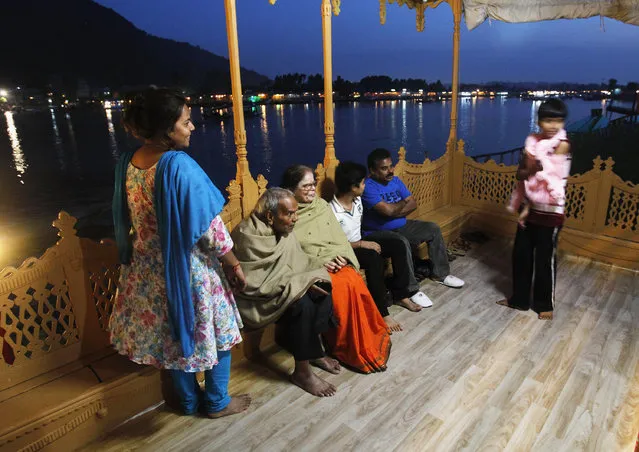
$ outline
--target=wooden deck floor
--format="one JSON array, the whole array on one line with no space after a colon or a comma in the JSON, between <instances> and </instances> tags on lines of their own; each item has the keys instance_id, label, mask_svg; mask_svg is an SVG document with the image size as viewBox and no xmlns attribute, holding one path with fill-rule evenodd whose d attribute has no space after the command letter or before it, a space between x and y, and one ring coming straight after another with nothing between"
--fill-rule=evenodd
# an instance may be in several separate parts
<instances>
[{"instance_id":1,"label":"wooden deck floor","mask_svg":"<svg viewBox=\"0 0 639 452\"><path fill-rule=\"evenodd\" d=\"M285 450L440 451L451 450L576 451L633 451L639 427L639 274L567 256L560 261L555 318L551 323L538 320L533 312L523 313L496 306L496 302L509 287L510 244L495 240L475 248L452 264L453 272L468 282L462 290L448 289L430 282L422 286L434 301L434 307L417 314L393 308L406 330L393 336L393 348L387 372L374 375L360 375L344 370L339 376L322 375L339 387L335 398L317 399L285 381L281 375L293 366L291 358L277 350L269 357L280 373L246 362L237 365L231 380L232 393L251 392L254 402L247 413L219 420L180 416L160 408L122 427L85 450L177 450L274 451Z\"/></svg>"}]
</instances>

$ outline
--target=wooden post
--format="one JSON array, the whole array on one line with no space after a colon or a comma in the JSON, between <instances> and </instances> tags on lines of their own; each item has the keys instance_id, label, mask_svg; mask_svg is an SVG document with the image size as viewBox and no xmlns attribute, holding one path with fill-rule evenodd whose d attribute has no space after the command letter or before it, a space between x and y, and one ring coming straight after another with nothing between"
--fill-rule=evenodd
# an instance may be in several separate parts
<instances>
[{"instance_id":1,"label":"wooden post","mask_svg":"<svg viewBox=\"0 0 639 452\"><path fill-rule=\"evenodd\" d=\"M233 106L234 132L234 140L236 147L237 162L236 167L236 180L242 188L242 209L244 218L249 215L258 199L258 187L250 172L247 156L246 143L247 143L244 119L244 115L240 69L238 38L237 33L236 0L225 0L226 23L228 43Z\"/></svg>"},{"instance_id":2,"label":"wooden post","mask_svg":"<svg viewBox=\"0 0 639 452\"><path fill-rule=\"evenodd\" d=\"M449 139L448 137L446 153L448 154L448 175L449 191L447 199L452 205L458 205L461 201L461 190L464 154L463 149L463 141L458 141L457 126L457 118L459 99L459 69L460 35L460 28L462 13L462 7L461 0L451 0L450 4L453 11L454 20L453 49L452 89Z\"/></svg>"},{"instance_id":3,"label":"wooden post","mask_svg":"<svg viewBox=\"0 0 639 452\"><path fill-rule=\"evenodd\" d=\"M462 12L461 0L451 0L450 4L452 8L454 17L453 50L452 88L452 102L450 118L450 127L449 140L456 141L457 139L457 121L459 86L459 64L460 42L460 27Z\"/></svg>"},{"instance_id":4,"label":"wooden post","mask_svg":"<svg viewBox=\"0 0 639 452\"><path fill-rule=\"evenodd\" d=\"M324 122L325 142L325 147L324 166L327 172L327 175L333 178L335 168L339 162L336 157L334 143L333 90L332 77L332 17L331 19L332 9L331 0L322 0L321 10L322 18L323 44L324 68L324 104L325 118Z\"/></svg>"}]
</instances>

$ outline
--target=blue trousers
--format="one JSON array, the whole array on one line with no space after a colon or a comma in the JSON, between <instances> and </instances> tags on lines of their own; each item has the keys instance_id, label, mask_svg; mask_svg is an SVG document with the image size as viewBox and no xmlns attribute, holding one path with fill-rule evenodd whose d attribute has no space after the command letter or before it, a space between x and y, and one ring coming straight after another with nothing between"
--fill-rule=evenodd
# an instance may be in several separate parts
<instances>
[{"instance_id":1,"label":"blue trousers","mask_svg":"<svg viewBox=\"0 0 639 452\"><path fill-rule=\"evenodd\" d=\"M205 376L205 392L200 391L195 372L187 372L179 370L171 370L171 374L173 382L174 388L180 400L185 415L190 415L196 413L201 403L206 413L213 413L223 410L230 403L231 398L228 394L228 384L230 376L231 355L231 351L217 351L218 360L218 364L211 369L204 372Z\"/></svg>"}]
</instances>

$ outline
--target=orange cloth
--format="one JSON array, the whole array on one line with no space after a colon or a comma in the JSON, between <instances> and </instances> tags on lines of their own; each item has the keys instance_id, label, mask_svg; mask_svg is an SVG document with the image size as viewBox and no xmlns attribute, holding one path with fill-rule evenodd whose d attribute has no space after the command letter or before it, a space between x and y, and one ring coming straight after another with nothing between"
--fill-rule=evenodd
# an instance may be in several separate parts
<instances>
[{"instance_id":1,"label":"orange cloth","mask_svg":"<svg viewBox=\"0 0 639 452\"><path fill-rule=\"evenodd\" d=\"M386 364L390 353L391 343L389 331L375 304L365 283L357 271L348 265L336 273L331 273L333 306L334 314L338 322L338 327L324 334L327 346L333 356L345 365L365 373L377 372L386 370Z\"/></svg>"}]
</instances>

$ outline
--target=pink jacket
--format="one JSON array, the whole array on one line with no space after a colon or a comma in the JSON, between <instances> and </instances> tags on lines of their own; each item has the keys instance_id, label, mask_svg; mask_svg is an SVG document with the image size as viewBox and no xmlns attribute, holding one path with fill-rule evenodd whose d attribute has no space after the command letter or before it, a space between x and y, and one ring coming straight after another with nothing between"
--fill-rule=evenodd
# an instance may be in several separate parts
<instances>
[{"instance_id":1,"label":"pink jacket","mask_svg":"<svg viewBox=\"0 0 639 452\"><path fill-rule=\"evenodd\" d=\"M570 156L555 154L555 150L561 141L567 140L567 133L563 129L550 139L539 139L539 135L531 135L527 137L525 144L525 153L532 158L540 161L543 169L519 184L513 193L508 210L517 211L525 198L534 205L544 205L563 206L565 201L565 189L566 181L570 171Z\"/></svg>"}]
</instances>

